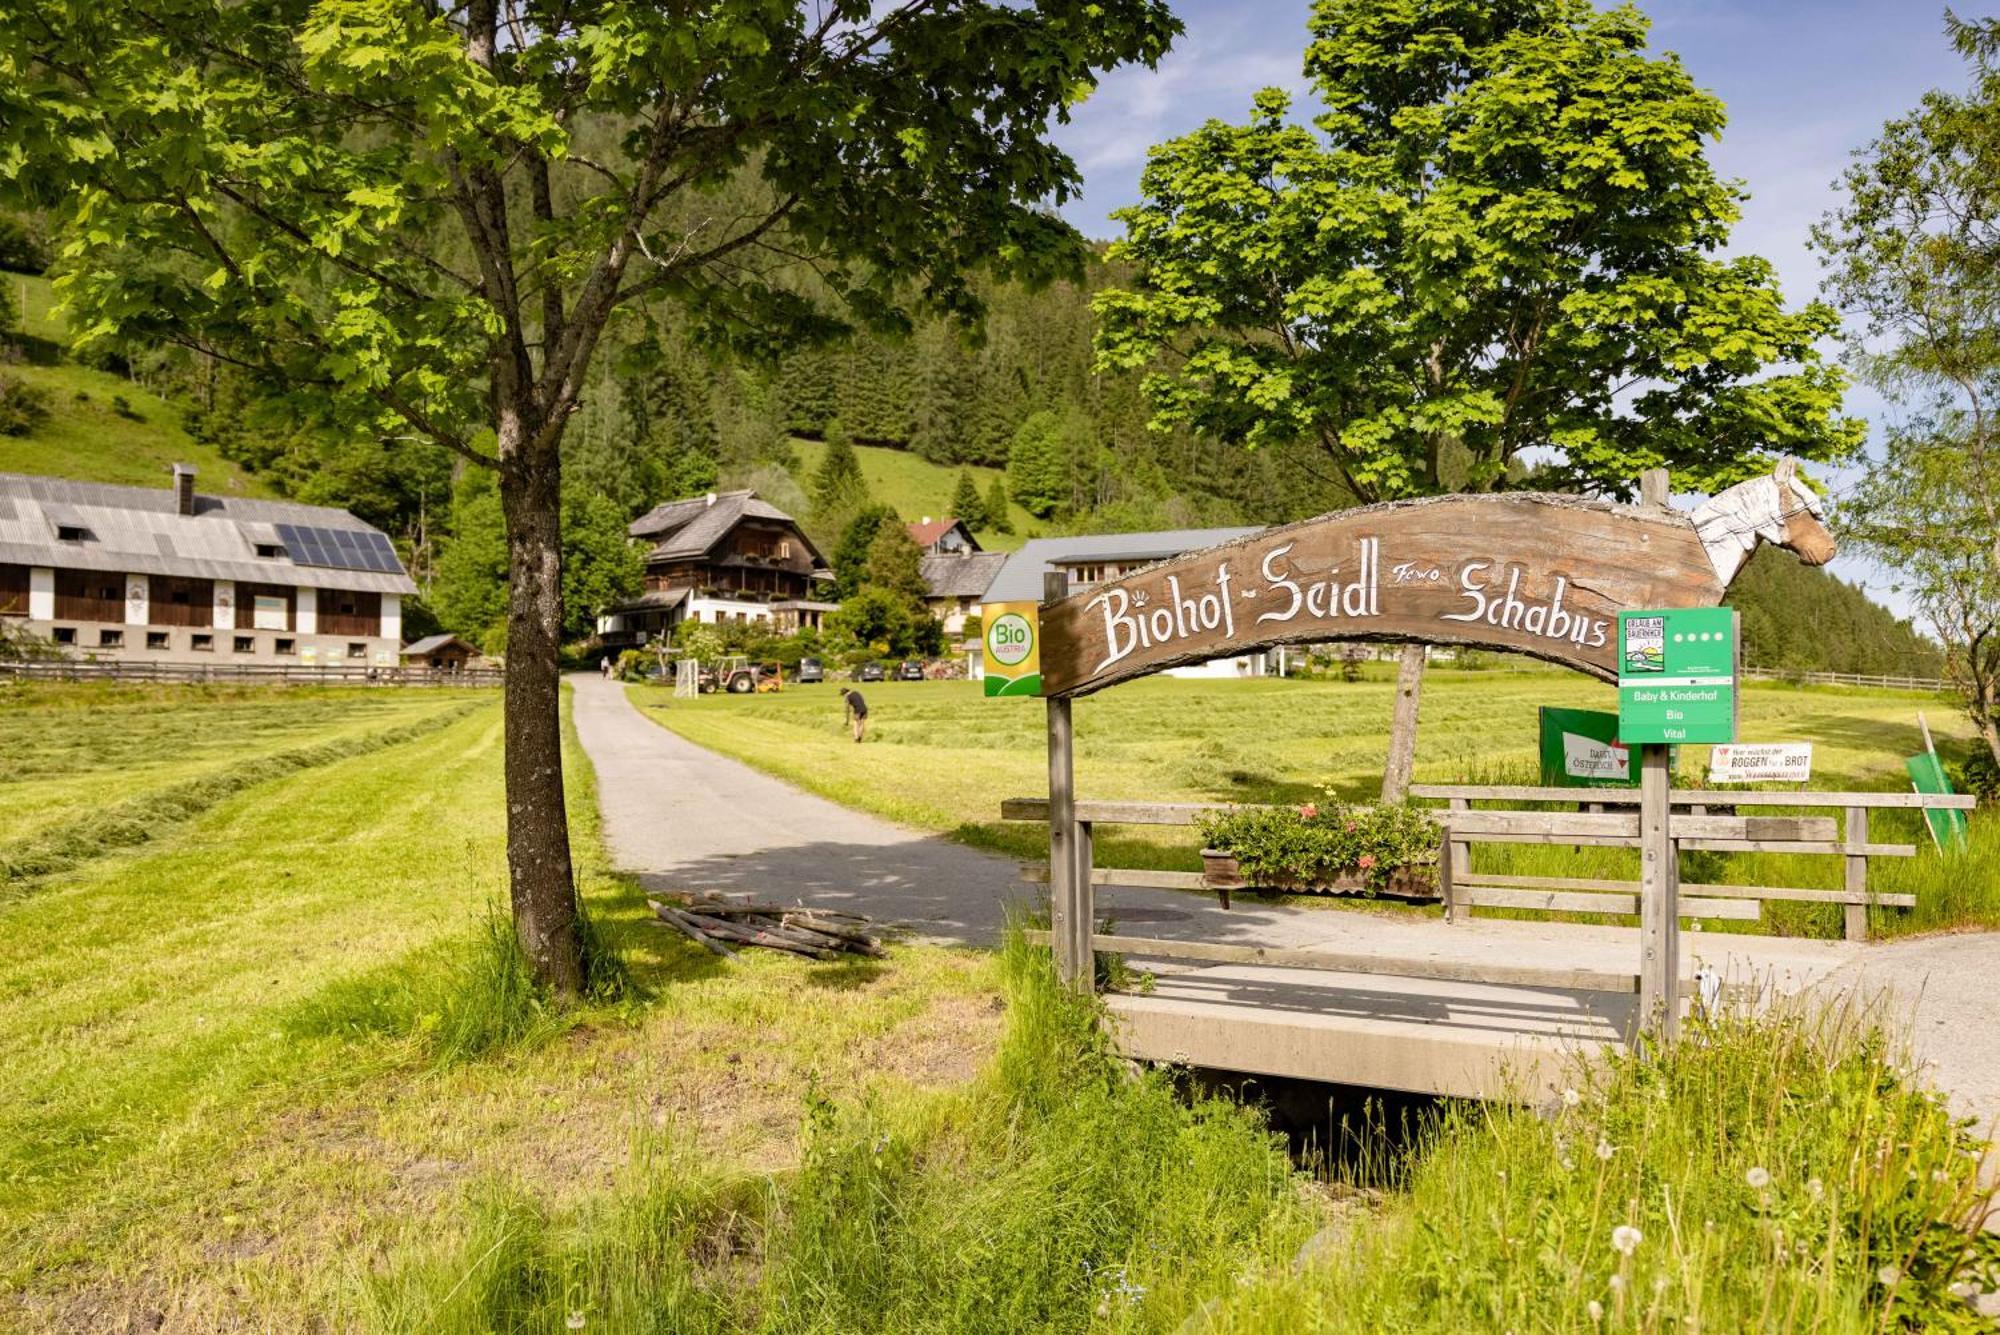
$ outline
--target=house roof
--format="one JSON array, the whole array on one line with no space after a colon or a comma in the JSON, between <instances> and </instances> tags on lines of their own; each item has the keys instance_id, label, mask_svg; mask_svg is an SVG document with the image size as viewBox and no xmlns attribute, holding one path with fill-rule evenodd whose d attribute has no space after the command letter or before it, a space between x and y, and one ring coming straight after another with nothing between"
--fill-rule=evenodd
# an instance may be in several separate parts
<instances>
[{"instance_id":1,"label":"house roof","mask_svg":"<svg viewBox=\"0 0 2000 1335\"><path fill-rule=\"evenodd\" d=\"M433 635L419 640L403 647L401 651L402 656L411 657L424 656L452 645L457 645L476 655L479 651L476 646L455 635L449 633Z\"/></svg>"},{"instance_id":2,"label":"house roof","mask_svg":"<svg viewBox=\"0 0 2000 1335\"><path fill-rule=\"evenodd\" d=\"M1044 575L1056 567L1091 561L1156 562L1259 533L1259 527L1233 527L1031 539L1010 555L985 592L983 602L1040 602Z\"/></svg>"},{"instance_id":3,"label":"house roof","mask_svg":"<svg viewBox=\"0 0 2000 1335\"><path fill-rule=\"evenodd\" d=\"M689 598L691 590L683 587L664 590L649 590L635 597L619 601L603 608L603 615L654 609L670 609Z\"/></svg>"},{"instance_id":4,"label":"house roof","mask_svg":"<svg viewBox=\"0 0 2000 1335\"><path fill-rule=\"evenodd\" d=\"M174 491L0 473L0 563L82 570L256 582L380 593L414 594L416 590L384 534L340 508L197 494L192 515L180 514ZM282 557L258 556L259 544L286 548ZM58 529L82 529L85 539L62 539ZM280 527L288 528L296 542L288 542Z\"/></svg>"},{"instance_id":5,"label":"house roof","mask_svg":"<svg viewBox=\"0 0 2000 1335\"><path fill-rule=\"evenodd\" d=\"M959 554L948 553L924 556L920 563L920 570L929 587L929 596L939 598L983 598L989 586L1010 558L1007 553L972 552Z\"/></svg>"},{"instance_id":6,"label":"house roof","mask_svg":"<svg viewBox=\"0 0 2000 1335\"><path fill-rule=\"evenodd\" d=\"M963 528L965 539L975 551L980 550L977 541L968 527L964 526L963 521L951 516L940 519L929 519L905 525L908 534L917 545L928 550L940 539L955 528Z\"/></svg>"},{"instance_id":7,"label":"house roof","mask_svg":"<svg viewBox=\"0 0 2000 1335\"><path fill-rule=\"evenodd\" d=\"M818 565L826 562L792 516L758 497L753 489L712 493L663 503L631 523L627 531L635 538L655 540L647 560L689 559L705 556L744 519L757 518L783 523L793 529Z\"/></svg>"}]
</instances>

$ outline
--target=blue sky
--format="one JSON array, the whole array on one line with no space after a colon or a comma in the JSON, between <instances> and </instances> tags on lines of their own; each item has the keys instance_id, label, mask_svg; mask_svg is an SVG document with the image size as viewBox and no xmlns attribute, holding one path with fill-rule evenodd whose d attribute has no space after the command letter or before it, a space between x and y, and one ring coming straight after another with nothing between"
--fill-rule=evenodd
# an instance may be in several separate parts
<instances>
[{"instance_id":1,"label":"blue sky","mask_svg":"<svg viewBox=\"0 0 2000 1335\"><path fill-rule=\"evenodd\" d=\"M1729 108L1729 124L1710 155L1719 172L1742 182L1750 194L1731 249L1771 259L1793 303L1817 294L1821 270L1807 247L1809 227L1836 202L1832 184L1854 150L1932 87L1962 87L1965 67L1943 37L1943 5L1889 0L1653 0L1640 6L1652 18L1654 48L1676 53L1698 84L1718 94ZM1175 5L1187 32L1157 70L1115 71L1056 136L1085 173L1085 194L1064 211L1074 224L1094 238L1118 234L1107 214L1133 201L1147 148L1214 117L1243 120L1253 91L1270 85L1305 92L1299 67L1309 4L1298 0L1183 0ZM1858 559L1841 558L1834 570L1903 614L1909 609L1883 572ZM1878 424L1891 410L1870 392L1854 390L1848 408Z\"/></svg>"}]
</instances>

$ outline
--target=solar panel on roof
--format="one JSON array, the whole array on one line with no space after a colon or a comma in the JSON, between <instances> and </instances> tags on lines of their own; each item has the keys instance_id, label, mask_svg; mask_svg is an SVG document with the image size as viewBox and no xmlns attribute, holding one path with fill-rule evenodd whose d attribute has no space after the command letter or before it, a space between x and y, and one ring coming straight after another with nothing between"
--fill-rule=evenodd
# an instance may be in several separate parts
<instances>
[{"instance_id":1,"label":"solar panel on roof","mask_svg":"<svg viewBox=\"0 0 2000 1335\"><path fill-rule=\"evenodd\" d=\"M384 535L375 532L280 524L275 526L278 536L295 563L309 566L395 574L401 569L393 548Z\"/></svg>"}]
</instances>

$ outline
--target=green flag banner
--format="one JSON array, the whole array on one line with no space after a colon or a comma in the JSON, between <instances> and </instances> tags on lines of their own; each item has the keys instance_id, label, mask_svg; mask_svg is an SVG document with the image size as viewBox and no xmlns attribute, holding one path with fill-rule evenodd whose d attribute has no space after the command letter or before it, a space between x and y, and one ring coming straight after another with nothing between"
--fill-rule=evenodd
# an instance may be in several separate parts
<instances>
[{"instance_id":1,"label":"green flag banner","mask_svg":"<svg viewBox=\"0 0 2000 1335\"><path fill-rule=\"evenodd\" d=\"M1907 758L1906 767L1916 791L1929 794L1948 795L1954 791L1939 759L1934 753L1927 752ZM1939 847L1951 850L1963 848L1967 835L1966 815L1960 809L1925 809L1925 817L1933 837Z\"/></svg>"}]
</instances>

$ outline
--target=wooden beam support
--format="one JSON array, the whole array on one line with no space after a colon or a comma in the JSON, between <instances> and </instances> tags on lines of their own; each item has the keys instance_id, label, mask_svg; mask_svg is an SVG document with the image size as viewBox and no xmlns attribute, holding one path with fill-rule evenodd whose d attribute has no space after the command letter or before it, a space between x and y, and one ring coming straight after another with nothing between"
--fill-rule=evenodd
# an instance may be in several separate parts
<instances>
[{"instance_id":1,"label":"wooden beam support","mask_svg":"<svg viewBox=\"0 0 2000 1335\"><path fill-rule=\"evenodd\" d=\"M1640 907L1642 947L1641 956L1640 1029L1670 1044L1677 1035L1679 958L1678 857L1669 822L1670 751L1665 744L1647 743L1641 746L1641 803L1640 810L1641 880Z\"/></svg>"},{"instance_id":2,"label":"wooden beam support","mask_svg":"<svg viewBox=\"0 0 2000 1335\"><path fill-rule=\"evenodd\" d=\"M1869 933L1868 913L1866 902L1868 853L1864 852L1847 854L1844 860L1844 888L1850 896L1858 896L1860 902L1849 901L1844 910L1844 935L1848 941L1867 941ZM1868 809L1863 806L1851 806L1846 812L1846 841L1850 848L1866 849L1868 842Z\"/></svg>"}]
</instances>

